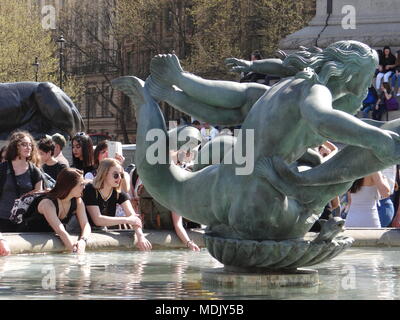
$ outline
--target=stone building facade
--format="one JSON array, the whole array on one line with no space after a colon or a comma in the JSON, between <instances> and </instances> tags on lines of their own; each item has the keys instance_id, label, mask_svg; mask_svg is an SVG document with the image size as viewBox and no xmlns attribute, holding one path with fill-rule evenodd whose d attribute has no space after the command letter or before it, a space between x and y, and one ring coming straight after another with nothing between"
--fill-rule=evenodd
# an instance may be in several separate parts
<instances>
[{"instance_id":1,"label":"stone building facade","mask_svg":"<svg viewBox=\"0 0 400 320\"><path fill-rule=\"evenodd\" d=\"M185 33L190 34L190 29L194 27L189 17L186 13L185 8L191 5L191 0L160 0L160 14L152 29L153 37L157 44L154 48L144 47L140 44L140 39L126 38L120 43L115 39L109 29L113 6L119 0L30 0L42 2L40 6L51 5L56 8L58 15L54 37L55 41L62 32L66 41L65 56L65 74L76 76L83 80L85 91L83 99L76 103L84 120L87 133L109 135L113 139L128 143L134 143L136 139L136 121L133 108L128 98L120 92L112 90L110 83L112 79L124 75L135 75L143 79L148 76L150 59L156 54L174 52L181 58L185 58L187 48L185 40L180 39L173 25L180 21L179 29L185 29ZM265 30L258 30L255 25L254 32L248 35L245 40L249 48L257 48ZM183 114L166 104L162 104L162 109L167 121L179 119ZM62 11L67 11L77 4L82 8L71 15L67 21L62 16ZM303 0L312 3L309 10L314 10L314 0ZM254 21L257 22L257 12L253 12ZM249 1L248 9L252 8Z\"/></svg>"}]
</instances>

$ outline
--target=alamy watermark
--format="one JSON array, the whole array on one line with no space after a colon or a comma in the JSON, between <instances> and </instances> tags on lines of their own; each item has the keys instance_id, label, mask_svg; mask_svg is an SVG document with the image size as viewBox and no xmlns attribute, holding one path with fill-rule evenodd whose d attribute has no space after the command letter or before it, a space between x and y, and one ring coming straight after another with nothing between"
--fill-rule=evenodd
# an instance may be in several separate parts
<instances>
[{"instance_id":1,"label":"alamy watermark","mask_svg":"<svg viewBox=\"0 0 400 320\"><path fill-rule=\"evenodd\" d=\"M355 290L356 288L356 269L354 266L348 265L346 266L345 266L341 269L341 273L343 276L341 280L341 286L343 290Z\"/></svg>"},{"instance_id":2,"label":"alamy watermark","mask_svg":"<svg viewBox=\"0 0 400 320\"><path fill-rule=\"evenodd\" d=\"M41 8L41 24L43 29L47 30L51 29L52 30L56 29L56 8L52 5L43 5Z\"/></svg>"},{"instance_id":3,"label":"alamy watermark","mask_svg":"<svg viewBox=\"0 0 400 320\"><path fill-rule=\"evenodd\" d=\"M42 267L41 273L44 274L44 275L42 279L42 288L45 290L55 290L56 288L56 274L55 269L53 265L46 265Z\"/></svg>"},{"instance_id":4,"label":"alamy watermark","mask_svg":"<svg viewBox=\"0 0 400 320\"><path fill-rule=\"evenodd\" d=\"M27 0L29 8L37 9L40 16L41 27L45 30L55 30L57 27L56 22L57 24L57 8L61 10L61 0Z\"/></svg>"},{"instance_id":5,"label":"alamy watermark","mask_svg":"<svg viewBox=\"0 0 400 320\"><path fill-rule=\"evenodd\" d=\"M236 143L227 145L217 140L210 141L208 147L204 141L201 145L201 150L194 159L194 164L200 164L204 165L224 163L225 164L236 164L235 174L240 175L249 175L253 173L254 169L254 129L248 129L244 130L238 129L234 129L234 135L237 139ZM183 131L178 134L175 130L168 135L163 129L150 129L146 135L146 142L153 142L146 148L146 159L148 163L152 165L161 164L169 164L170 155L170 151L186 152L194 150L201 142L194 138L189 136ZM183 143L180 147L177 146Z\"/></svg>"},{"instance_id":6,"label":"alamy watermark","mask_svg":"<svg viewBox=\"0 0 400 320\"><path fill-rule=\"evenodd\" d=\"M356 10L354 6L350 5L345 5L344 7L343 5L341 12L344 16L341 21L341 25L343 29L347 30L348 29L356 29Z\"/></svg>"}]
</instances>

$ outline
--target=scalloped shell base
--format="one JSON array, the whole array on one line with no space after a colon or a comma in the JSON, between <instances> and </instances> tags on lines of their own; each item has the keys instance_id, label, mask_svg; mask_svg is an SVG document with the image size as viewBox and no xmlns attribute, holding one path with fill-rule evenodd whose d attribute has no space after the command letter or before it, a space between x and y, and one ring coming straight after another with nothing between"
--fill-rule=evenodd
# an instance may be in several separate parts
<instances>
[{"instance_id":1,"label":"scalloped shell base","mask_svg":"<svg viewBox=\"0 0 400 320\"><path fill-rule=\"evenodd\" d=\"M255 273L267 273L273 270L292 271L298 268L314 265L333 258L351 246L354 240L353 238L349 237L338 236L329 242L315 242L303 239L298 239L278 241L268 240L262 241L229 239L217 237L205 234L205 245L212 256L220 262L225 265L225 269Z\"/></svg>"}]
</instances>

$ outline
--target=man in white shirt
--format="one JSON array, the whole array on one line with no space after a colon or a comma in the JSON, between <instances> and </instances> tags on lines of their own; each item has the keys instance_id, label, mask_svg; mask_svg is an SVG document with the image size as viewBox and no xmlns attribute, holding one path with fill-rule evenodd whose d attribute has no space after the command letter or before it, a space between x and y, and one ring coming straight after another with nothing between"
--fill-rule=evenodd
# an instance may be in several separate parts
<instances>
[{"instance_id":1,"label":"man in white shirt","mask_svg":"<svg viewBox=\"0 0 400 320\"><path fill-rule=\"evenodd\" d=\"M203 140L207 141L211 141L213 139L218 135L219 131L215 128L209 125L211 124L208 123L204 123L202 128L201 128L200 132L202 136Z\"/></svg>"},{"instance_id":2,"label":"man in white shirt","mask_svg":"<svg viewBox=\"0 0 400 320\"><path fill-rule=\"evenodd\" d=\"M66 143L64 136L58 133L55 134L51 136L51 137L55 144L54 155L55 160L56 160L60 163L64 164L68 167L69 167L69 163L68 161L62 153L62 149L65 147Z\"/></svg>"}]
</instances>

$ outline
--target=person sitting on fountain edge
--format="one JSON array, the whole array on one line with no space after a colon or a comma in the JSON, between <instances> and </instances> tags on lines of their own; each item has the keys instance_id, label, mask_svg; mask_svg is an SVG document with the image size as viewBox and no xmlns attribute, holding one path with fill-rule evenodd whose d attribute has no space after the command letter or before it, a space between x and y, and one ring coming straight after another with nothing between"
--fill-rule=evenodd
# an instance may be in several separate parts
<instances>
[{"instance_id":1,"label":"person sitting on fountain edge","mask_svg":"<svg viewBox=\"0 0 400 320\"><path fill-rule=\"evenodd\" d=\"M121 181L124 176L124 171L119 162L115 159L106 158L99 163L96 176L92 182L86 185L83 198L86 206L90 223L93 226L102 227L106 227L124 224L132 225L136 235L137 241L137 246L140 250L145 251L151 250L152 246L143 233L141 220L136 214L132 206L128 196L125 192L121 191ZM126 216L122 217L116 217L116 211L117 204L120 204L124 211Z\"/></svg>"}]
</instances>

